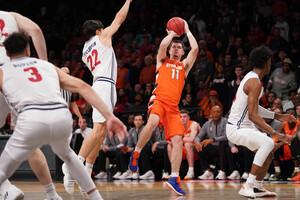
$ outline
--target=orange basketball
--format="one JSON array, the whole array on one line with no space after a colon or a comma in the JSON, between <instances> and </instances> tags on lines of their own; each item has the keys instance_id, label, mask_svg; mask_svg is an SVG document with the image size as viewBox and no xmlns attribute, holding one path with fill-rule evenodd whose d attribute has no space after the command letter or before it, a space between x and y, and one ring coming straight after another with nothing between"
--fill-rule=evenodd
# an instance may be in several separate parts
<instances>
[{"instance_id":1,"label":"orange basketball","mask_svg":"<svg viewBox=\"0 0 300 200\"><path fill-rule=\"evenodd\" d=\"M180 36L183 35L184 31L185 24L184 23L183 19L182 19L179 17L174 17L170 19L167 24L167 30L171 30L175 32L176 34Z\"/></svg>"}]
</instances>

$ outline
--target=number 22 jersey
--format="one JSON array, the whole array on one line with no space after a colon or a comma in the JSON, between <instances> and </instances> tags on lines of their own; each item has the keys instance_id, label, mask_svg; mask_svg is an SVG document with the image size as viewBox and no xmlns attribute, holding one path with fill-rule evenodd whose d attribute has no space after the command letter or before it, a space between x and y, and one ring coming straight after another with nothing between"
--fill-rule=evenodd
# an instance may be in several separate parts
<instances>
[{"instance_id":1,"label":"number 22 jersey","mask_svg":"<svg viewBox=\"0 0 300 200\"><path fill-rule=\"evenodd\" d=\"M106 81L116 83L117 73L117 64L115 54L113 49L114 48L105 46L100 42L98 34L85 42L82 54L82 61L84 62L91 72L94 78L94 82L95 81L99 79L102 79L102 81Z\"/></svg>"}]
</instances>

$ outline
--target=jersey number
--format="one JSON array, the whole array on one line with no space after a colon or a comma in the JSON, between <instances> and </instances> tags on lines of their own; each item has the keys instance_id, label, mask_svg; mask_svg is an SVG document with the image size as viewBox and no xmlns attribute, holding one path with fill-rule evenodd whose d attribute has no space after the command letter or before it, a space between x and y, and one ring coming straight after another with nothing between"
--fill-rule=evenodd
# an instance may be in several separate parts
<instances>
[{"instance_id":1,"label":"jersey number","mask_svg":"<svg viewBox=\"0 0 300 200\"><path fill-rule=\"evenodd\" d=\"M91 71L93 71L97 65L98 65L102 62L99 60L98 59L98 52L95 48L92 52L92 56L91 55L88 56L87 61L88 62L89 62L91 67ZM92 57L93 56L95 63L93 66L93 61Z\"/></svg>"},{"instance_id":2,"label":"jersey number","mask_svg":"<svg viewBox=\"0 0 300 200\"><path fill-rule=\"evenodd\" d=\"M172 70L172 79L176 78L178 80L179 78L179 70L173 69ZM176 73L176 77L175 76Z\"/></svg>"},{"instance_id":3,"label":"jersey number","mask_svg":"<svg viewBox=\"0 0 300 200\"><path fill-rule=\"evenodd\" d=\"M34 67L31 67L23 69L25 73L26 72L30 72L30 75L32 76L28 77L28 79L29 81L34 82L38 82L42 80L42 76L38 73L38 70Z\"/></svg>"}]
</instances>

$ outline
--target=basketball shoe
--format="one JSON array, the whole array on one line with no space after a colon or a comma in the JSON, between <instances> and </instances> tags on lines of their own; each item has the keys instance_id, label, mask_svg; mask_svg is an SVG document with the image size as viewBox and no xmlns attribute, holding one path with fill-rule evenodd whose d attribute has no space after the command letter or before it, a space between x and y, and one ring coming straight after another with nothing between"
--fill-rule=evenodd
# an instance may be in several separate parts
<instances>
[{"instance_id":1,"label":"basketball shoe","mask_svg":"<svg viewBox=\"0 0 300 200\"><path fill-rule=\"evenodd\" d=\"M205 173L200 176L198 176L199 179L204 180L210 180L214 179L214 174L211 172L207 170L204 172Z\"/></svg>"},{"instance_id":2,"label":"basketball shoe","mask_svg":"<svg viewBox=\"0 0 300 200\"><path fill-rule=\"evenodd\" d=\"M62 167L62 171L64 175L64 176L63 180L65 189L67 193L71 194L75 193L74 192L75 181L70 174L68 169L65 163L63 163Z\"/></svg>"},{"instance_id":3,"label":"basketball shoe","mask_svg":"<svg viewBox=\"0 0 300 200\"><path fill-rule=\"evenodd\" d=\"M169 173L167 172L163 172L162 177L163 180L168 180L170 177Z\"/></svg>"},{"instance_id":4,"label":"basketball shoe","mask_svg":"<svg viewBox=\"0 0 300 200\"><path fill-rule=\"evenodd\" d=\"M246 197L251 198L255 198L256 196L254 192L254 184L252 183L246 183L248 182L244 183L241 189L239 190L239 194Z\"/></svg>"},{"instance_id":5,"label":"basketball shoe","mask_svg":"<svg viewBox=\"0 0 300 200\"><path fill-rule=\"evenodd\" d=\"M2 190L0 196L1 198L0 199L7 200L23 200L24 198L24 194L20 189L13 185L11 185L6 189L8 190Z\"/></svg>"},{"instance_id":6,"label":"basketball shoe","mask_svg":"<svg viewBox=\"0 0 300 200\"><path fill-rule=\"evenodd\" d=\"M227 178L231 180L235 180L240 179L240 175L238 171L236 170L234 170L231 174L231 175L227 177Z\"/></svg>"},{"instance_id":7,"label":"basketball shoe","mask_svg":"<svg viewBox=\"0 0 300 200\"><path fill-rule=\"evenodd\" d=\"M133 173L137 172L138 170L138 162L140 154L139 152L135 151L133 151L130 158L129 166L129 170Z\"/></svg>"},{"instance_id":8,"label":"basketball shoe","mask_svg":"<svg viewBox=\"0 0 300 200\"><path fill-rule=\"evenodd\" d=\"M300 181L300 173L298 173L298 175L292 178L292 181Z\"/></svg>"},{"instance_id":9,"label":"basketball shoe","mask_svg":"<svg viewBox=\"0 0 300 200\"><path fill-rule=\"evenodd\" d=\"M256 198L257 197L275 197L278 195L274 192L271 192L262 187L258 188L259 187L254 187L253 190Z\"/></svg>"},{"instance_id":10,"label":"basketball shoe","mask_svg":"<svg viewBox=\"0 0 300 200\"><path fill-rule=\"evenodd\" d=\"M155 176L152 170L147 171L146 173L139 177L140 179L144 180L155 179Z\"/></svg>"},{"instance_id":11,"label":"basketball shoe","mask_svg":"<svg viewBox=\"0 0 300 200\"><path fill-rule=\"evenodd\" d=\"M187 172L187 174L184 178L184 180L192 180L194 177L194 173L192 170L191 172Z\"/></svg>"},{"instance_id":12,"label":"basketball shoe","mask_svg":"<svg viewBox=\"0 0 300 200\"><path fill-rule=\"evenodd\" d=\"M171 177L166 184L167 184L168 187L172 190L179 195L183 196L184 195L187 193L182 189L180 177L179 176L177 177Z\"/></svg>"},{"instance_id":13,"label":"basketball shoe","mask_svg":"<svg viewBox=\"0 0 300 200\"><path fill-rule=\"evenodd\" d=\"M107 177L107 176L106 172L102 172L104 171L101 172L94 176L95 179L106 179Z\"/></svg>"},{"instance_id":14,"label":"basketball shoe","mask_svg":"<svg viewBox=\"0 0 300 200\"><path fill-rule=\"evenodd\" d=\"M220 170L219 169L218 176L217 174L216 179L221 180L225 180L226 179L226 175L224 171Z\"/></svg>"}]
</instances>

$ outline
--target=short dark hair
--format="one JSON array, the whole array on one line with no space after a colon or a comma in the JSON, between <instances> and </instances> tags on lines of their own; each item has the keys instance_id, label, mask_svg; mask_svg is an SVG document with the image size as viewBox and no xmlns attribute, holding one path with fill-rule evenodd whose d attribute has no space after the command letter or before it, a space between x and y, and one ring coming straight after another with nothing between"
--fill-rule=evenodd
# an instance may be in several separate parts
<instances>
[{"instance_id":1,"label":"short dark hair","mask_svg":"<svg viewBox=\"0 0 300 200\"><path fill-rule=\"evenodd\" d=\"M10 35L8 37L3 43L4 46L7 52L10 57L18 55L24 53L26 49L29 44L30 38L26 33L22 32L14 33L13 33Z\"/></svg>"},{"instance_id":2,"label":"short dark hair","mask_svg":"<svg viewBox=\"0 0 300 200\"><path fill-rule=\"evenodd\" d=\"M189 111L188 111L184 109L182 109L181 111L180 109L180 114L187 114L189 117Z\"/></svg>"},{"instance_id":3,"label":"short dark hair","mask_svg":"<svg viewBox=\"0 0 300 200\"><path fill-rule=\"evenodd\" d=\"M264 46L260 46L252 50L249 57L249 62L251 67L256 68L262 69L264 66L268 61L271 57L273 53L268 47Z\"/></svg>"},{"instance_id":4,"label":"short dark hair","mask_svg":"<svg viewBox=\"0 0 300 200\"><path fill-rule=\"evenodd\" d=\"M83 28L83 32L86 38L90 38L96 34L96 30L100 30L104 28L104 27L101 21L97 20L86 20L83 25L82 30Z\"/></svg>"},{"instance_id":5,"label":"short dark hair","mask_svg":"<svg viewBox=\"0 0 300 200\"><path fill-rule=\"evenodd\" d=\"M181 40L177 39L173 39L167 48L167 51L169 51L173 43L178 43L182 44L183 51L184 49L185 51L185 46L183 42Z\"/></svg>"}]
</instances>

